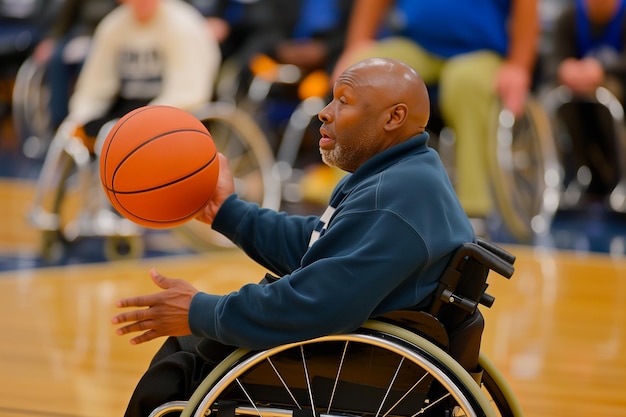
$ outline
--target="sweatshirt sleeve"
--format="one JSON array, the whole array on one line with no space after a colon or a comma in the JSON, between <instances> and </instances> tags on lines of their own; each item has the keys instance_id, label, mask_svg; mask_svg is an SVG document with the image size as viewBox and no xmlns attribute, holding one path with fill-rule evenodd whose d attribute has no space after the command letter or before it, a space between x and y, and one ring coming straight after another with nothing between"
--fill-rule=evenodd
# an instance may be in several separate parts
<instances>
[{"instance_id":1,"label":"sweatshirt sleeve","mask_svg":"<svg viewBox=\"0 0 626 417\"><path fill-rule=\"evenodd\" d=\"M249 257L279 276L288 274L300 266L303 255L306 251L312 231L318 220L318 216L289 216L285 213L261 208L256 204L243 201L233 194L224 203L215 217L212 227L228 238L245 252Z\"/></svg>"}]
</instances>

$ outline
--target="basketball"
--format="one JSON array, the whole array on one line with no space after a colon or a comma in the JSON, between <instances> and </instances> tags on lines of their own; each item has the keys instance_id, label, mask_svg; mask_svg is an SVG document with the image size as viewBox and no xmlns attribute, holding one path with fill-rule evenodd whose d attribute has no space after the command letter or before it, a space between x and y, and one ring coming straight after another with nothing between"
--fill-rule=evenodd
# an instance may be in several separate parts
<instances>
[{"instance_id":1,"label":"basketball","mask_svg":"<svg viewBox=\"0 0 626 417\"><path fill-rule=\"evenodd\" d=\"M100 178L106 194L113 207L124 217L144 227L160 229L178 226L196 217L211 198L217 183L219 164L216 147L209 131L199 120L189 113L174 107L159 105L150 105L133 110L125 115L114 125L104 141L100 157Z\"/></svg>"}]
</instances>

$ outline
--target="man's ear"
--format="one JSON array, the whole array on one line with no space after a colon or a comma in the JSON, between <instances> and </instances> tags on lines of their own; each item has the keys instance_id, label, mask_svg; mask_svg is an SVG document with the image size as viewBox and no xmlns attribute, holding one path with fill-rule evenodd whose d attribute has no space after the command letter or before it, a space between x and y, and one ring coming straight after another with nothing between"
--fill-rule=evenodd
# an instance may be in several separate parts
<instances>
[{"instance_id":1,"label":"man's ear","mask_svg":"<svg viewBox=\"0 0 626 417\"><path fill-rule=\"evenodd\" d=\"M389 131L394 130L402 126L405 122L408 116L408 108L406 104L402 103L398 103L392 107L389 111L388 117L385 124L384 128Z\"/></svg>"}]
</instances>

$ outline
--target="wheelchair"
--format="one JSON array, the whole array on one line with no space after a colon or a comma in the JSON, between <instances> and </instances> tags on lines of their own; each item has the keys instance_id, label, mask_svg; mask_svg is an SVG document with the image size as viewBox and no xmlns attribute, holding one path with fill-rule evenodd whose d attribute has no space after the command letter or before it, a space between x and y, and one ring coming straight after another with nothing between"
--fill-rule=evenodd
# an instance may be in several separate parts
<instances>
[{"instance_id":1,"label":"wheelchair","mask_svg":"<svg viewBox=\"0 0 626 417\"><path fill-rule=\"evenodd\" d=\"M23 154L28 158L37 159L43 159L54 134L55 124L50 114L50 102L51 94L49 83L45 81L51 71L49 62L43 63L37 62L32 55L25 59L18 69L15 79L15 83L12 95L13 121L18 141L21 145ZM63 55L63 64L66 68L69 84L72 91L79 69L87 54L91 40L90 36L77 36L66 44ZM68 49L72 53L67 53Z\"/></svg>"},{"instance_id":2,"label":"wheelchair","mask_svg":"<svg viewBox=\"0 0 626 417\"><path fill-rule=\"evenodd\" d=\"M40 255L45 262L52 263L61 259L69 246L86 237L105 237L104 254L109 259L119 259L142 256L144 250L140 228L128 220L121 217L111 210L99 180L99 166L97 162L97 156L90 152L81 139L73 136L76 125L65 120L60 126L50 143L37 181L31 210L28 216L29 222L41 231ZM98 135L96 142L96 149L100 148L109 130L116 121L111 121L104 125Z\"/></svg>"},{"instance_id":3,"label":"wheelchair","mask_svg":"<svg viewBox=\"0 0 626 417\"><path fill-rule=\"evenodd\" d=\"M491 193L501 225L517 241L523 243L531 243L534 237L548 232L560 202L562 191L562 172L549 115L538 98L530 96L527 100L522 114L517 117L498 102L492 107L486 144L487 160ZM456 176L455 165L455 133L445 124L434 103L430 106L433 110L428 128L431 135L430 146L437 150L454 185Z\"/></svg>"},{"instance_id":4,"label":"wheelchair","mask_svg":"<svg viewBox=\"0 0 626 417\"><path fill-rule=\"evenodd\" d=\"M487 144L488 165L494 202L503 224L517 241L530 244L536 236L548 233L553 219L559 206L562 194L562 172L549 115L540 100L531 96L527 100L523 114L517 118L508 110L496 105L492 112L492 122Z\"/></svg>"},{"instance_id":5,"label":"wheelchair","mask_svg":"<svg viewBox=\"0 0 626 417\"><path fill-rule=\"evenodd\" d=\"M114 119L106 123L99 131L92 154L81 140L73 136L75 126L66 121L60 126L49 145L36 186L32 209L29 215L30 223L42 232L40 251L42 259L47 262L55 262L62 258L69 247L84 238L104 238L104 256L110 260L141 257L144 253L144 229L124 218L114 211L103 192L99 175L99 152L108 133L118 119ZM278 209L280 190L272 178L273 157L264 134L248 114L227 103L205 103L192 112L211 132L218 150L228 157L235 180L235 190L241 197L265 207ZM205 250L209 248L232 247L225 238L202 223L192 221L172 229L185 245L195 250Z\"/></svg>"},{"instance_id":6,"label":"wheelchair","mask_svg":"<svg viewBox=\"0 0 626 417\"><path fill-rule=\"evenodd\" d=\"M598 148L595 152L585 149L592 157L588 163L596 165L595 172L602 172L596 168L609 168L615 170L614 178L606 180L610 188L607 193L607 206L612 210L619 213L626 213L626 126L624 116L624 108L616 96L608 89L604 87L598 87L591 95L584 97L574 95L570 89L565 86L559 86L548 90L543 95L542 101L551 121L555 135L558 158L562 173L563 183L563 189L560 207L564 209L574 208L580 204L593 179L592 167L584 165L572 166L571 162L573 151L577 145L564 123L560 113L567 105L573 104L584 105L587 110L591 111L598 110L594 114L600 116L603 111L607 121L605 125L612 131L613 139L604 156ZM572 171L569 175L565 174L568 169Z\"/></svg>"},{"instance_id":7,"label":"wheelchair","mask_svg":"<svg viewBox=\"0 0 626 417\"><path fill-rule=\"evenodd\" d=\"M21 145L23 154L27 157L35 159L43 157L47 151L51 138L52 127L48 109L49 92L45 82L45 67L36 63L32 56L26 59L19 68L16 77L12 97L12 111L13 123L18 141Z\"/></svg>"},{"instance_id":8,"label":"wheelchair","mask_svg":"<svg viewBox=\"0 0 626 417\"><path fill-rule=\"evenodd\" d=\"M492 270L507 278L513 276L515 256L480 238L475 242L463 244L454 254L442 276L429 308L425 310L399 311L369 320L356 331L346 334L331 335L257 351L237 349L216 366L204 380L188 401L172 401L157 407L149 416L158 417L179 412L183 416L253 416L268 417L325 416L523 416L521 407L502 375L479 349L484 322L478 306L491 307L495 298L486 293L488 273Z\"/></svg>"}]
</instances>

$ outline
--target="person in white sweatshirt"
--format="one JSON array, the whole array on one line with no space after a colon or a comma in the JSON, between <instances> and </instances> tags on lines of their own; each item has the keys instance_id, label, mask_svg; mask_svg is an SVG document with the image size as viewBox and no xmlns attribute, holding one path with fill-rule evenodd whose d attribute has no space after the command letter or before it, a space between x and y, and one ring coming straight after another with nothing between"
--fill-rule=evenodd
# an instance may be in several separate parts
<instances>
[{"instance_id":1,"label":"person in white sweatshirt","mask_svg":"<svg viewBox=\"0 0 626 417\"><path fill-rule=\"evenodd\" d=\"M214 86L221 63L220 48L205 19L197 9L182 0L117 0L121 3L102 19L96 28L90 50L79 76L69 103L69 113L59 128L48 148L36 187L33 208L29 216L31 223L44 230L57 227L59 222L43 209L44 196L54 185L55 175L60 168L63 152L69 145L73 150L74 139L81 140L93 158L97 155L96 142L100 131L107 122L112 121L141 106L154 104L173 106L190 112L212 99Z\"/></svg>"},{"instance_id":2,"label":"person in white sweatshirt","mask_svg":"<svg viewBox=\"0 0 626 417\"><path fill-rule=\"evenodd\" d=\"M87 146L105 123L143 105L154 104L168 105L190 111L212 98L213 88L221 63L220 47L217 41L212 35L204 18L198 10L182 0L120 0L120 5L106 16L97 27L91 50L77 81L76 88L70 100L68 120L77 126L77 136L86 139Z\"/></svg>"}]
</instances>

